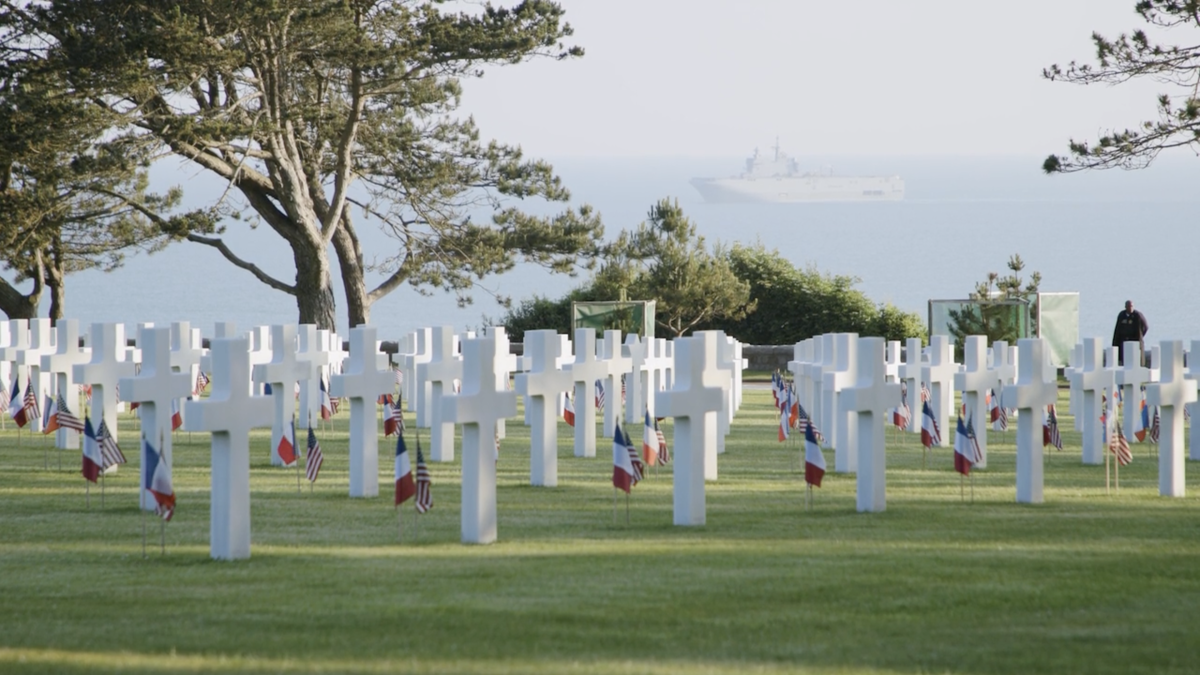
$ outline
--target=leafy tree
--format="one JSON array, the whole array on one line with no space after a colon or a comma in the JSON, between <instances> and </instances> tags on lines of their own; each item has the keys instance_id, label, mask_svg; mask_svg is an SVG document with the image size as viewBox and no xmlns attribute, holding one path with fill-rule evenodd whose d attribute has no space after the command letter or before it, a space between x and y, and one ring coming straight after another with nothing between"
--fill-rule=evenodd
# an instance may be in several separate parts
<instances>
[{"instance_id":1,"label":"leafy tree","mask_svg":"<svg viewBox=\"0 0 1200 675\"><path fill-rule=\"evenodd\" d=\"M1097 168L1142 168L1150 164L1162 149L1200 145L1200 101L1196 87L1200 77L1200 44L1169 45L1160 43L1140 28L1112 39L1093 32L1092 39L1096 49L1095 64L1071 62L1064 68L1056 64L1044 69L1043 76L1048 79L1078 84L1119 84L1135 78L1150 78L1174 89L1157 97L1157 119L1144 121L1138 127L1107 131L1095 142L1070 140L1068 155L1050 155L1042 165L1047 173L1076 171ZM1190 26L1200 28L1200 0L1138 0L1134 9L1152 29L1171 29Z\"/></svg>"},{"instance_id":2,"label":"leafy tree","mask_svg":"<svg viewBox=\"0 0 1200 675\"><path fill-rule=\"evenodd\" d=\"M463 301L478 278L509 269L520 259L566 272L593 255L603 231L597 216L587 207L538 218L509 205L509 200L534 197L564 203L570 195L547 163L524 159L520 148L481 140L473 119L457 118L462 79L482 76L486 66L513 64L541 56L559 59L582 55L582 48L562 44L573 33L556 2L528 0L508 9L486 4L471 12L444 12L439 1L367 0L170 0L111 0L102 3L71 0L0 0L4 21L27 40L46 44L51 64L78 97L113 117L114 142L167 150L222 178L252 215L272 229L291 250L296 270L292 284L271 276L202 227L176 233L194 242L215 247L230 261L273 288L295 297L300 320L332 328L336 315L333 274L341 275L350 326L368 322L371 305L403 284L454 291ZM352 215L374 221L396 244L367 260ZM471 214L486 208L493 212L491 224L472 223ZM375 288L367 287L368 272L382 276Z\"/></svg>"},{"instance_id":3,"label":"leafy tree","mask_svg":"<svg viewBox=\"0 0 1200 675\"><path fill-rule=\"evenodd\" d=\"M876 305L854 286L858 280L851 276L823 274L814 268L798 269L775 250L768 250L761 243L750 246L735 244L728 253L730 264L735 274L750 285L750 294L757 308L742 319L713 325L749 344L789 344L828 332L850 332L899 340L909 337L925 337L925 323L915 314L903 312L889 305Z\"/></svg>"},{"instance_id":4,"label":"leafy tree","mask_svg":"<svg viewBox=\"0 0 1200 675\"><path fill-rule=\"evenodd\" d=\"M1027 283L1021 276L1026 263L1015 253L1009 259L1007 264L1010 274L1002 277L997 272L990 272L984 281L979 282L969 297L975 304L956 310L949 310L950 322L950 332L955 342L956 352L961 356L966 335L986 335L990 344L1000 339L1014 345L1021 336L1022 315L1028 314L1030 334L1035 334L1037 329L1037 294L1041 279L1040 272L1033 272Z\"/></svg>"},{"instance_id":5,"label":"leafy tree","mask_svg":"<svg viewBox=\"0 0 1200 675\"><path fill-rule=\"evenodd\" d=\"M725 252L719 247L710 254L704 240L676 202L664 199L651 208L647 219L631 232L623 232L611 248L605 265L596 276L596 290L612 298L620 296L616 289L626 289L630 299L656 300L656 323L676 337L686 334L698 325L720 320L737 320L753 309L749 285L737 277L727 261Z\"/></svg>"},{"instance_id":6,"label":"leafy tree","mask_svg":"<svg viewBox=\"0 0 1200 675\"><path fill-rule=\"evenodd\" d=\"M162 222L175 222L163 214L178 203L178 190L162 195L147 193L146 158L117 144L97 144L107 126L101 115L67 96L58 80L39 71L37 58L18 60L6 58L0 64L0 211L6 215L0 223L0 262L15 276L12 282L0 277L0 310L11 318L35 318L44 290L50 291L49 316L57 321L65 312L65 277L72 272L97 268L108 271L120 265L127 249L154 251L168 244L172 236L144 213ZM211 220L199 214L187 214L197 228L211 227ZM32 289L25 294L15 286L32 280ZM4 40L6 57L13 54L14 44Z\"/></svg>"}]
</instances>

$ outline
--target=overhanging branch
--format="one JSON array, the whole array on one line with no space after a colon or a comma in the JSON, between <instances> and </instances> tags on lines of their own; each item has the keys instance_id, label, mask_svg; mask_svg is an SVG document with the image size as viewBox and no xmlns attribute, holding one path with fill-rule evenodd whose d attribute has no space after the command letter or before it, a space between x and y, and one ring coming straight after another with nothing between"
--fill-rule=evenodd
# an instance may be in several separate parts
<instances>
[{"instance_id":1,"label":"overhanging branch","mask_svg":"<svg viewBox=\"0 0 1200 675\"><path fill-rule=\"evenodd\" d=\"M240 258L219 238L205 236L189 232L185 237L190 241L206 245L215 248L230 262L236 266L250 272L260 281L274 289L295 296L297 292L295 286L288 285L270 276L256 265Z\"/></svg>"}]
</instances>

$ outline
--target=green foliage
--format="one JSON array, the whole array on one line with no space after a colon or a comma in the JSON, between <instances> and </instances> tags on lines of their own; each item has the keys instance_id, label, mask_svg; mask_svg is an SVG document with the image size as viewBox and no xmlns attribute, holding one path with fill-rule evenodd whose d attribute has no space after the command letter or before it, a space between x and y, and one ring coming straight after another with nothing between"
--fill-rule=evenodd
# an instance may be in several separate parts
<instances>
[{"instance_id":1,"label":"green foliage","mask_svg":"<svg viewBox=\"0 0 1200 675\"><path fill-rule=\"evenodd\" d=\"M1114 38L1092 33L1095 50L1095 64L1071 62L1065 68L1055 64L1043 70L1045 79L1086 85L1099 83L1118 84L1134 79L1149 79L1174 88L1173 92L1159 94L1156 101L1157 118L1145 121L1132 128L1108 130L1094 143L1070 139L1066 155L1051 155L1042 163L1045 173L1068 172L1097 168L1142 168L1150 164L1162 149L1200 145L1200 99L1197 95L1196 83L1200 73L1200 45L1186 33L1200 27L1200 4L1193 0L1139 0L1133 7L1149 27L1150 33L1141 28ZM1174 30L1183 32L1184 45L1163 44L1150 34Z\"/></svg>"},{"instance_id":2,"label":"green foliage","mask_svg":"<svg viewBox=\"0 0 1200 675\"><path fill-rule=\"evenodd\" d=\"M1020 275L1026 265L1018 254L1013 254L1006 264L1011 273L1003 277L995 272L989 272L984 281L979 282L969 297L974 304L955 310L949 310L950 324L949 329L955 343L956 353L961 356L966 335L986 335L990 344L1000 339L1014 345L1018 339L1037 333L1037 294L1041 279L1040 272L1033 272L1027 284ZM1022 332L1023 318L1028 315L1028 334Z\"/></svg>"},{"instance_id":3,"label":"green foliage","mask_svg":"<svg viewBox=\"0 0 1200 675\"><path fill-rule=\"evenodd\" d=\"M508 8L490 5L447 7L443 3L382 0L281 0L249 3L238 0L182 0L165 4L135 0L83 3L72 0L35 0L0 15L0 22L27 42L46 45L47 67L64 79L77 100L110 116L113 139L175 154L230 183L228 201L268 225L292 251L296 266L295 282L275 278L230 250L220 239L192 230L187 239L218 248L227 259L273 288L295 296L301 320L332 328L335 318L332 273L341 274L351 326L368 321L371 304L406 282L420 290L445 289L469 303L471 287L482 277L504 271L523 260L562 272L589 265L603 233L599 217L585 206L541 218L512 207L514 198L566 202L570 195L547 162L525 159L519 147L481 139L473 118L458 114L463 80L482 76L486 69L542 58L563 59L582 55L582 48L562 43L573 32L556 2L529 0ZM364 255L352 216L358 215L394 239L394 247ZM471 220L480 211L492 211L490 224ZM368 272L381 279L373 289L365 285Z\"/></svg>"},{"instance_id":4,"label":"green foliage","mask_svg":"<svg viewBox=\"0 0 1200 675\"><path fill-rule=\"evenodd\" d=\"M742 319L711 324L706 327L721 328L741 341L751 344L789 344L828 332L850 332L899 340L911 337L925 337L925 323L915 314L903 312L889 305L876 305L854 286L858 280L851 276L823 274L814 268L798 269L775 250L768 250L761 243L750 246L735 244L728 252L730 265L735 274L750 285L750 294L757 308Z\"/></svg>"}]
</instances>

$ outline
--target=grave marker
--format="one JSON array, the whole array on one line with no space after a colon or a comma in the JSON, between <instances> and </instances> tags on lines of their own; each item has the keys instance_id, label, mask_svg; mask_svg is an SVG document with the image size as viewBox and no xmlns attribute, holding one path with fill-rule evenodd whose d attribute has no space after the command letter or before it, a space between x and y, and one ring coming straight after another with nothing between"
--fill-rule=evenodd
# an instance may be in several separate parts
<instances>
[{"instance_id":1,"label":"grave marker","mask_svg":"<svg viewBox=\"0 0 1200 675\"><path fill-rule=\"evenodd\" d=\"M117 323L93 323L90 330L91 358L89 362L74 365L72 369L73 377L78 383L92 386L91 418L104 421L114 441L119 442L117 391L119 379L131 377L135 374L135 364L124 360L126 352L125 347L124 325ZM116 469L116 464L108 470Z\"/></svg>"},{"instance_id":2,"label":"grave marker","mask_svg":"<svg viewBox=\"0 0 1200 675\"><path fill-rule=\"evenodd\" d=\"M431 353L429 361L418 366L418 378L427 385L429 400L422 408L431 415L428 426L430 430L430 457L431 461L448 462L454 460L454 425L443 417L440 400L454 391L454 381L463 376L463 362L454 347L454 332L451 326L437 326L432 329L431 345Z\"/></svg>"},{"instance_id":3,"label":"grave marker","mask_svg":"<svg viewBox=\"0 0 1200 675\"><path fill-rule=\"evenodd\" d=\"M834 411L828 433L832 433L834 437L833 444L835 451L835 471L842 473L854 473L857 469L858 449L858 430L857 413L849 408L841 399L842 390L858 383L858 360L857 351L859 343L858 335L851 333L839 333L834 336L835 343L836 365L831 371L823 372L822 381L823 406Z\"/></svg>"},{"instance_id":4,"label":"grave marker","mask_svg":"<svg viewBox=\"0 0 1200 675\"><path fill-rule=\"evenodd\" d=\"M392 391L394 387L394 377L389 369L378 370L376 332L374 327L358 326L350 330L350 352L348 364L343 373L331 376L331 396L348 397L351 403L349 445L349 496L354 497L374 497L378 495L378 423L376 415L376 402L380 394Z\"/></svg>"},{"instance_id":5,"label":"grave marker","mask_svg":"<svg viewBox=\"0 0 1200 675\"><path fill-rule=\"evenodd\" d=\"M1148 385L1146 394L1148 405L1159 405L1161 410L1161 423L1159 457L1159 486L1160 496L1185 497L1185 467L1183 449L1183 423L1181 407L1197 401L1197 382L1183 376L1182 343L1177 341L1162 341L1161 348L1162 363L1160 373L1160 382Z\"/></svg>"},{"instance_id":6,"label":"grave marker","mask_svg":"<svg viewBox=\"0 0 1200 675\"><path fill-rule=\"evenodd\" d=\"M928 384L930 391L930 406L935 416L939 429L946 430L940 437L940 447L950 447L949 420L953 410L954 398L954 376L958 371L958 365L954 361L953 344L947 335L933 335L930 340L930 363L922 368L922 378ZM914 408L913 418L920 418L920 406ZM919 403L919 388L914 399Z\"/></svg>"},{"instance_id":7,"label":"grave marker","mask_svg":"<svg viewBox=\"0 0 1200 675\"><path fill-rule=\"evenodd\" d=\"M853 371L855 378L854 384L843 388L838 402L847 412L856 415L856 462L856 507L858 512L881 512L886 510L886 453L884 439L887 411L900 405L900 385L886 382L884 339L878 337L858 338L852 350L857 358Z\"/></svg>"},{"instance_id":8,"label":"grave marker","mask_svg":"<svg viewBox=\"0 0 1200 675\"><path fill-rule=\"evenodd\" d=\"M1083 368L1079 374L1083 408L1081 460L1083 464L1097 465L1102 463L1104 454L1103 429L1100 421L1102 392L1111 387L1110 376L1102 366L1102 355L1100 342L1095 338L1085 338L1083 342Z\"/></svg>"},{"instance_id":9,"label":"grave marker","mask_svg":"<svg viewBox=\"0 0 1200 675\"><path fill-rule=\"evenodd\" d=\"M530 464L531 485L553 487L557 486L557 415L553 405L558 395L570 386L571 380L569 373L559 369L557 363L562 344L559 334L551 329L525 332L524 347L531 360L531 366L528 372L516 374L516 391L525 399L525 406L530 418L531 450Z\"/></svg>"},{"instance_id":10,"label":"grave marker","mask_svg":"<svg viewBox=\"0 0 1200 675\"><path fill-rule=\"evenodd\" d=\"M904 361L899 370L901 381L906 385L907 395L907 404L910 410L908 431L914 433L920 433L922 421L922 411L920 393L920 386L922 382L924 365L923 361L922 342L917 338L907 338L906 343Z\"/></svg>"},{"instance_id":11,"label":"grave marker","mask_svg":"<svg viewBox=\"0 0 1200 675\"><path fill-rule=\"evenodd\" d=\"M967 410L967 418L972 420L973 427L982 433L976 434L977 442L982 459L973 466L982 469L987 468L987 443L986 422L989 416L987 401L987 395L995 387L996 381L992 371L986 367L986 336L973 335L965 337L964 352L965 371L955 374L954 387L961 392L963 403Z\"/></svg>"},{"instance_id":12,"label":"grave marker","mask_svg":"<svg viewBox=\"0 0 1200 675\"><path fill-rule=\"evenodd\" d=\"M67 403L72 412L79 416L83 412L79 404L79 395L74 374L74 366L85 363L91 359L91 350L79 347L79 330L78 321L74 319L59 319L57 327L56 352L42 357L42 370L55 380L55 389ZM80 437L78 432L60 426L56 433L56 447L62 449L80 449Z\"/></svg>"},{"instance_id":13,"label":"grave marker","mask_svg":"<svg viewBox=\"0 0 1200 675\"><path fill-rule=\"evenodd\" d=\"M595 331L590 328L577 328L575 334L574 344L575 350L575 360L568 369L574 388L575 423L574 428L574 452L576 457L596 457L594 384L596 380L607 376L609 365L596 359L595 348Z\"/></svg>"},{"instance_id":14,"label":"grave marker","mask_svg":"<svg viewBox=\"0 0 1200 675\"><path fill-rule=\"evenodd\" d=\"M623 407L621 395L621 388L622 376L632 371L632 359L625 355L622 350L621 331L617 330L606 330L601 344L602 358L607 367L607 371L602 378L604 383L606 398L603 421L603 433L606 438L612 436Z\"/></svg>"},{"instance_id":15,"label":"grave marker","mask_svg":"<svg viewBox=\"0 0 1200 675\"><path fill-rule=\"evenodd\" d=\"M1140 416L1141 405L1143 398L1142 385L1147 384L1152 381L1150 369L1142 365L1141 342L1124 342L1123 347L1123 357L1124 366L1115 371L1115 381L1117 386L1121 387L1124 415L1123 424L1125 438L1134 439L1135 420Z\"/></svg>"},{"instance_id":16,"label":"grave marker","mask_svg":"<svg viewBox=\"0 0 1200 675\"><path fill-rule=\"evenodd\" d=\"M1016 383L1005 387L1004 400L1018 411L1017 430L1016 502L1037 504L1043 502L1043 426L1046 407L1057 402L1057 380L1048 376L1046 365L1048 357L1043 339L1018 339L1018 375Z\"/></svg>"},{"instance_id":17,"label":"grave marker","mask_svg":"<svg viewBox=\"0 0 1200 675\"><path fill-rule=\"evenodd\" d=\"M268 363L255 365L252 371L252 380L258 384L270 384L273 414L270 455L270 461L273 466L284 466L285 462L278 452L285 434L291 434L289 440L298 461L300 451L293 424L296 410L295 385L309 376L309 366L297 359L296 344L296 325L288 324L270 326L272 357ZM301 420L300 427L306 428L305 420Z\"/></svg>"}]
</instances>

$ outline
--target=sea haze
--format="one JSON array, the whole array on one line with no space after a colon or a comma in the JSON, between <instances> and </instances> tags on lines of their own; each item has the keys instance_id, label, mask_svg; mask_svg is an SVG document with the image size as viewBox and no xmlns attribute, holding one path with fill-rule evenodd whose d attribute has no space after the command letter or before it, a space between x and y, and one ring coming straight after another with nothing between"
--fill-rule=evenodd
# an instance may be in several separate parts
<instances>
[{"instance_id":1,"label":"sea haze","mask_svg":"<svg viewBox=\"0 0 1200 675\"><path fill-rule=\"evenodd\" d=\"M876 302L889 302L925 317L928 299L964 298L989 271L1004 272L1009 254L1020 253L1029 271L1040 271L1044 291L1078 291L1081 295L1080 335L1110 339L1114 317L1128 298L1148 316L1151 339L1200 339L1200 267L1197 229L1192 222L1200 202L1193 187L1200 178L1200 159L1184 156L1162 158L1149 170L1092 172L1063 176L1043 176L1037 157L799 157L802 169L861 175L900 175L906 181L906 200L894 203L706 204L687 182L695 176L729 176L740 172L745 158L550 158L573 194L573 204L589 203L602 213L608 238L641 222L658 198L676 199L709 242L763 242L796 264L860 279L858 287ZM238 327L296 321L295 301L229 264L213 249L183 242L152 256L134 255L115 273L86 272L70 276L67 285L67 313L86 325L96 321L153 322L190 321L209 336L216 321L234 321ZM389 340L420 326L442 324L474 329L503 312L491 295L510 295L518 300L536 293L557 297L584 279L549 274L531 266L521 266L506 275L485 280L472 305L460 309L453 296L438 292L426 297L405 286L375 305L370 321ZM236 252L290 284L295 274L290 252L266 226L250 231L244 223L230 222L227 239ZM222 186L194 171L169 168L155 174L161 185L183 184L188 204L200 205L220 198ZM390 241L356 213L367 260L387 254ZM549 212L557 206L529 204L530 211ZM345 331L345 308L339 307L339 325Z\"/></svg>"}]
</instances>

